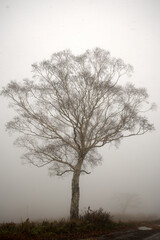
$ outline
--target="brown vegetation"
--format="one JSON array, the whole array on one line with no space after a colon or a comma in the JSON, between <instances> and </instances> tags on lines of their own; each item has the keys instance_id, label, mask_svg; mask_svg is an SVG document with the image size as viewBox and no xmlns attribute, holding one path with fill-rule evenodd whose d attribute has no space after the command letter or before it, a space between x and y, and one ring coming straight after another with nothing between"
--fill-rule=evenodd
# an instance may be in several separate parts
<instances>
[{"instance_id":1,"label":"brown vegetation","mask_svg":"<svg viewBox=\"0 0 160 240\"><path fill-rule=\"evenodd\" d=\"M41 240L61 240L81 239L84 238L98 236L103 234L109 232L124 228L127 226L122 223L117 223L113 222L111 217L109 213L104 212L103 209L100 209L96 211L87 210L83 215L80 215L79 220L73 221L63 219L59 221L55 221L51 222L47 221L43 221L40 223L32 222L28 219L24 222L18 224L12 223L5 223L0 225L0 239L7 240L11 239L14 240L34 240L32 239Z\"/></svg>"},{"instance_id":2,"label":"brown vegetation","mask_svg":"<svg viewBox=\"0 0 160 240\"><path fill-rule=\"evenodd\" d=\"M52 221L52 222L45 220L41 222L32 222L28 219L24 222L18 224L12 223L6 223L0 224L0 239L3 240L49 240L75 240L86 239L95 240L99 239L99 236L106 236L106 239L114 239L115 236L120 236L124 234L129 234L133 235L133 239L143 239L143 236L149 236L153 233L156 233L160 231L159 220L151 221L152 220L144 221L132 221L124 222L120 221L115 222L109 213L105 212L100 208L99 210L93 211L89 209L81 215L78 220L72 221L63 219L59 221ZM152 229L152 231L141 231L137 229L141 226L145 226ZM134 238L134 235L138 237L141 238Z\"/></svg>"}]
</instances>

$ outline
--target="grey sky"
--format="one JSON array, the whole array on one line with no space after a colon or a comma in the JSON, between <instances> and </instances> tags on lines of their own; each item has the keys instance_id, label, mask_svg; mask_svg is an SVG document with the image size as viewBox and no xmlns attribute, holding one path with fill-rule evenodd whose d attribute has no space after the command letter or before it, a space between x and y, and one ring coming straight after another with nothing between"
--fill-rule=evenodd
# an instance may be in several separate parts
<instances>
[{"instance_id":1,"label":"grey sky","mask_svg":"<svg viewBox=\"0 0 160 240\"><path fill-rule=\"evenodd\" d=\"M31 64L49 58L52 53L69 48L73 53L78 54L97 46L110 51L112 56L121 58L126 62L134 66L134 75L129 79L125 79L121 81L132 81L137 86L143 86L147 88L151 101L156 102L158 107L157 111L150 113L149 117L155 125L156 131L140 137L129 138L122 142L118 149L106 145L101 151L104 161L101 167L94 168L92 175L81 176L81 194L80 207L83 211L89 205L93 208L103 207L107 211L119 210L118 203L112 198L115 193L122 192L137 193L143 204L137 211L156 214L160 214L160 143L160 100L159 96L160 90L160 66L159 62L160 50L160 0L27 0L0 0L0 87L5 86L11 79L20 81L24 78L31 78ZM13 144L15 136L10 137L5 131L5 123L13 117L12 109L7 108L7 99L0 98L0 147L1 151L0 160L0 222L13 220L18 221L27 217L32 219L61 217L69 215L71 177L59 178L50 178L46 168L40 169L27 165L22 165L20 157L23 150L16 148Z\"/></svg>"}]
</instances>

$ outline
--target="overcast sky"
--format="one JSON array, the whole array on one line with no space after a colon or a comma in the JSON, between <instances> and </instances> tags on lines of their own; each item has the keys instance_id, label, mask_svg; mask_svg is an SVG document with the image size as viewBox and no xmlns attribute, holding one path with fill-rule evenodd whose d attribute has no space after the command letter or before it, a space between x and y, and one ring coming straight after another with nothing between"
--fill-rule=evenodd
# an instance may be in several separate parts
<instances>
[{"instance_id":1,"label":"overcast sky","mask_svg":"<svg viewBox=\"0 0 160 240\"><path fill-rule=\"evenodd\" d=\"M134 75L126 81L131 81L137 86L147 87L151 102L156 102L158 110L149 114L149 120L155 124L155 131L139 137L129 138L121 143L118 149L113 146L106 146L99 151L102 153L104 162L101 166L94 169L91 175L81 177L81 190L80 209L83 210L89 206L93 209L101 207L110 212L121 211L119 202L114 196L121 193L136 193L142 202L134 211L140 213L160 215L160 96L160 63L159 59L160 53L160 0L26 0L0 0L0 89L12 80L22 81L22 78L32 78L31 64L45 59L49 59L52 53L69 48L75 54L83 53L85 50L99 47L110 51L112 56L120 58L134 67ZM7 100L0 97L0 104L0 189L0 222L24 220L28 217L32 219L56 218L69 215L71 192L71 177L60 178L48 176L47 168L40 169L27 165L22 165L21 155L23 150L16 148L13 144L15 136L10 136L5 130L5 123L13 118L13 110L9 108Z\"/></svg>"}]
</instances>

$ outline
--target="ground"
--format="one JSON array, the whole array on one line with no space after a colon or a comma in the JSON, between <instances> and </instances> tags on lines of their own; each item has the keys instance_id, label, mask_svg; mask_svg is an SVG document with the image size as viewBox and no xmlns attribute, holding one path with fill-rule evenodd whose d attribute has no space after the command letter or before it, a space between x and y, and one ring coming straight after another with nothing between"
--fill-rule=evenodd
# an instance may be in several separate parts
<instances>
[{"instance_id":1,"label":"ground","mask_svg":"<svg viewBox=\"0 0 160 240\"><path fill-rule=\"evenodd\" d=\"M147 227L145 226L136 227L135 229L131 229L120 231L119 231L112 233L105 234L101 236L85 239L86 240L160 240L160 225L156 224L148 224ZM140 230L141 229L143 230Z\"/></svg>"},{"instance_id":2,"label":"ground","mask_svg":"<svg viewBox=\"0 0 160 240\"><path fill-rule=\"evenodd\" d=\"M160 240L160 220L153 221L140 221L114 222L110 220L110 215L100 210L90 213L86 213L82 218L77 221L70 221L64 220L51 222L47 221L39 222L32 222L27 218L25 222L14 224L16 223L8 223L0 224L0 240Z\"/></svg>"}]
</instances>

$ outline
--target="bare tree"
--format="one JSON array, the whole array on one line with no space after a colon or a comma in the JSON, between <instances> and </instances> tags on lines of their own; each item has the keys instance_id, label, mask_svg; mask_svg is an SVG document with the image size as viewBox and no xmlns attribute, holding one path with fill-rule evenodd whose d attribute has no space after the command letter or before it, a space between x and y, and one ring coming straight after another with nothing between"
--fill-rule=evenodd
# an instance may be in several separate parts
<instances>
[{"instance_id":1,"label":"bare tree","mask_svg":"<svg viewBox=\"0 0 160 240\"><path fill-rule=\"evenodd\" d=\"M23 158L37 167L48 165L50 173L60 176L70 172L73 172L72 185L72 195L70 213L71 220L77 218L79 211L79 178L81 173L89 173L87 169L90 166L94 166L100 163L101 158L97 151L98 148L112 142L120 142L120 140L130 136L141 135L155 128L148 121L143 112L152 109L152 104L148 104L148 109L144 109L144 105L147 104L148 94L144 88L136 88L130 83L119 85L119 79L125 75L129 76L132 71L132 67L126 64L120 59L112 58L108 51L97 48L75 57L70 51L64 51L53 54L50 60L42 62L38 64L33 64L33 81L24 79L22 83L11 82L2 90L1 95L8 97L11 101L11 105L18 114L13 120L7 123L7 129L13 132L19 132L20 136L16 141L17 145L26 149Z\"/></svg>"},{"instance_id":2,"label":"bare tree","mask_svg":"<svg viewBox=\"0 0 160 240\"><path fill-rule=\"evenodd\" d=\"M113 195L115 201L116 200L120 206L121 210L121 213L123 217L125 216L128 210L139 207L141 204L140 196L138 194L134 193L118 193Z\"/></svg>"}]
</instances>

